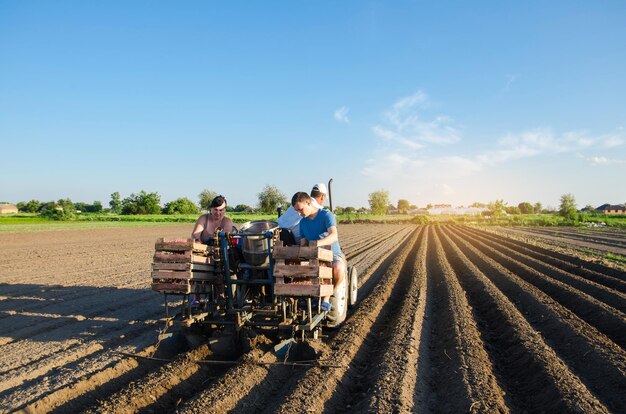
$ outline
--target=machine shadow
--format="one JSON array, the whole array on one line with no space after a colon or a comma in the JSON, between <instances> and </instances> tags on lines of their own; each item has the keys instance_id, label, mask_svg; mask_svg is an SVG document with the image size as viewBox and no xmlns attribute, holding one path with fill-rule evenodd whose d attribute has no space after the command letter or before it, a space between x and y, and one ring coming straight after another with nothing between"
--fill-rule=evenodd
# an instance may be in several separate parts
<instances>
[{"instance_id":1,"label":"machine shadow","mask_svg":"<svg viewBox=\"0 0 626 414\"><path fill-rule=\"evenodd\" d=\"M119 330L124 330L131 326L136 330L148 324L157 328L159 319L164 315L163 297L148 289L136 289L108 287L47 285L35 284L0 284L0 344L26 339L39 342L64 341L71 339L95 340L109 336Z\"/></svg>"}]
</instances>

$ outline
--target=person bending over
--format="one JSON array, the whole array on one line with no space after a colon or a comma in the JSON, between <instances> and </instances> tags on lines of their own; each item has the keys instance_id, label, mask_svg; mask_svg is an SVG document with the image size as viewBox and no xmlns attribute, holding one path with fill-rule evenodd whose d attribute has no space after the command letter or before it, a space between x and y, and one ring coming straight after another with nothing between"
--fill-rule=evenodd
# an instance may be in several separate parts
<instances>
[{"instance_id":1,"label":"person bending over","mask_svg":"<svg viewBox=\"0 0 626 414\"><path fill-rule=\"evenodd\" d=\"M285 213L280 216L276 221L281 229L289 229L293 234L295 242L299 245L301 237L299 225L301 217L295 210L293 206L290 206ZM324 203L327 198L327 191L325 183L318 183L313 186L310 195L312 200L312 205L319 209L323 208Z\"/></svg>"},{"instance_id":2,"label":"person bending over","mask_svg":"<svg viewBox=\"0 0 626 414\"><path fill-rule=\"evenodd\" d=\"M304 192L297 192L292 198L291 204L297 212L303 217L300 223L300 232L303 240L310 241L316 240L318 246L331 246L333 254L333 286L335 290L343 280L346 267L345 260L338 241L338 233L336 219L335 215L330 211L319 208L314 205L310 196ZM322 297L321 309L327 311L331 309L330 296Z\"/></svg>"}]
</instances>

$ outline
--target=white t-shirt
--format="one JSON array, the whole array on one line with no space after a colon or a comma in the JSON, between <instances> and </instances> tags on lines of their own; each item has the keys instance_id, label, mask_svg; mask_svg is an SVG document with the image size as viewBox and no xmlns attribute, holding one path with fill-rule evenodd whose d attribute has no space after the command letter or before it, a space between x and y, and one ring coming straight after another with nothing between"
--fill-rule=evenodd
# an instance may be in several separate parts
<instances>
[{"instance_id":1,"label":"white t-shirt","mask_svg":"<svg viewBox=\"0 0 626 414\"><path fill-rule=\"evenodd\" d=\"M301 236L300 233L299 224L302 217L298 213L293 206L290 206L285 213L282 214L276 221L280 228L290 229L295 239L296 243L300 243Z\"/></svg>"}]
</instances>

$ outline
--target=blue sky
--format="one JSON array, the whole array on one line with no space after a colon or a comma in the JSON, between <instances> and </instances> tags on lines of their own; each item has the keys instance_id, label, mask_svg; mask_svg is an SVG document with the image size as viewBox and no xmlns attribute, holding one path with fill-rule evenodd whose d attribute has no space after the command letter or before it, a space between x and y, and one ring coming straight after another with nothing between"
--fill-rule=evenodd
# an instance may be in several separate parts
<instances>
[{"instance_id":1,"label":"blue sky","mask_svg":"<svg viewBox=\"0 0 626 414\"><path fill-rule=\"evenodd\" d=\"M513 206L525 200L558 207L560 195L572 192L579 206L626 202L624 175L626 168L626 3L622 1L436 2L414 1L378 2L352 1L217 2L111 1L0 1L0 201L53 200L69 197L75 201L100 200L106 205L115 190L125 197L141 190L159 192L164 203L179 197L196 198L204 188L223 193L231 204L256 204L256 195L267 183L277 186L288 196L334 177L334 205L366 206L369 192L385 189L394 203L401 197L420 207L432 202L459 205L503 199Z\"/></svg>"}]
</instances>

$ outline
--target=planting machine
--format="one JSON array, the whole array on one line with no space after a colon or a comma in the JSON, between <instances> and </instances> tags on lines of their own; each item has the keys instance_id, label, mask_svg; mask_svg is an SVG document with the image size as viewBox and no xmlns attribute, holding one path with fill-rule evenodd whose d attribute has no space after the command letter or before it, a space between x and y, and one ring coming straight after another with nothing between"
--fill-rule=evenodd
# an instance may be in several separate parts
<instances>
[{"instance_id":1,"label":"planting machine","mask_svg":"<svg viewBox=\"0 0 626 414\"><path fill-rule=\"evenodd\" d=\"M298 341L319 337L323 327L337 327L345 320L348 307L354 305L357 299L357 270L348 265L343 282L334 290L332 280L332 251L313 242L305 246L292 244L293 237L273 221L253 221L244 224L235 235L217 230L211 245L201 244L190 240L171 240L161 239L156 242L152 274L152 289L164 294L165 314L168 327L173 326L184 332L188 341L207 341L215 353L230 353L247 352L260 334L279 343ZM332 310L321 311L321 297L331 295Z\"/></svg>"}]
</instances>

